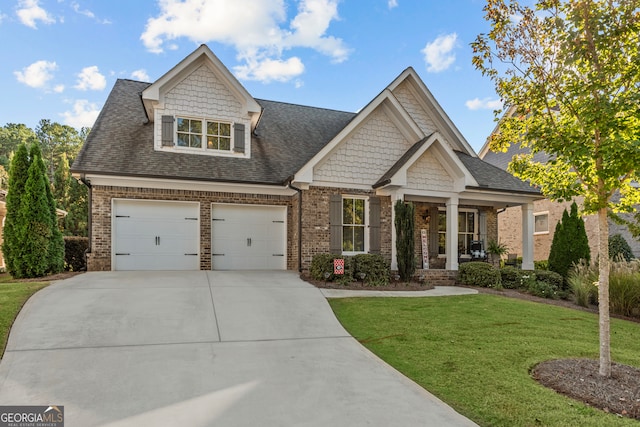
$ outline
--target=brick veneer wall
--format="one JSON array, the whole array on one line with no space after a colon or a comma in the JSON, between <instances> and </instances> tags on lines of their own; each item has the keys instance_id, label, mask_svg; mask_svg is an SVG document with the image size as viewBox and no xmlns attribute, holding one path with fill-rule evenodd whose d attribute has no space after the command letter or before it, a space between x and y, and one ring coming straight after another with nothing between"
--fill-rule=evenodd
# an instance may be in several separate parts
<instances>
[{"instance_id":1,"label":"brick veneer wall","mask_svg":"<svg viewBox=\"0 0 640 427\"><path fill-rule=\"evenodd\" d=\"M92 233L91 252L88 256L88 271L106 271L111 270L111 212L113 198L168 201L189 201L200 202L200 270L211 270L211 203L223 203L254 204L280 206L287 206L287 269L293 269L297 268L297 207L297 198L286 196L232 193L179 190L134 188L103 186L93 186L92 191Z\"/></svg>"},{"instance_id":2,"label":"brick veneer wall","mask_svg":"<svg viewBox=\"0 0 640 427\"><path fill-rule=\"evenodd\" d=\"M360 196L375 196L375 192L371 191L355 190L320 187L313 187L303 191L302 250L302 269L308 272L313 256L322 253L329 253L330 245L330 228L329 217L330 195L337 194ZM380 197L381 205L381 253L390 263L391 259L391 197Z\"/></svg>"}]
</instances>

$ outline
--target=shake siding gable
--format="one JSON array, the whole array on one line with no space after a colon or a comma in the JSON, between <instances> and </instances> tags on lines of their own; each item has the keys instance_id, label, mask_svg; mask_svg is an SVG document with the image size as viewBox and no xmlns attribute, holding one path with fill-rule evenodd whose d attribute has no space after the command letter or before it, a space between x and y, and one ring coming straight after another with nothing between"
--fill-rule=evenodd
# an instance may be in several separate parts
<instances>
[{"instance_id":1,"label":"shake siding gable","mask_svg":"<svg viewBox=\"0 0 640 427\"><path fill-rule=\"evenodd\" d=\"M407 172L407 187L411 189L422 190L447 191L453 191L454 189L452 177L449 174L441 165L437 158L428 149L420 159L410 166Z\"/></svg>"},{"instance_id":2,"label":"shake siding gable","mask_svg":"<svg viewBox=\"0 0 640 427\"><path fill-rule=\"evenodd\" d=\"M348 184L372 185L409 149L413 142L407 141L400 131L384 111L380 108L372 113L366 121L348 137L319 165L314 170L314 181Z\"/></svg>"},{"instance_id":3,"label":"shake siding gable","mask_svg":"<svg viewBox=\"0 0 640 427\"><path fill-rule=\"evenodd\" d=\"M169 90L164 96L163 109L157 108L154 113L156 122L160 122L162 117L167 115L182 116L192 118L203 118L216 119L233 123L237 122L245 124L245 128L250 129L250 121L243 112L241 104L234 95L206 65L201 65L179 83ZM162 126L156 126L156 141L162 141Z\"/></svg>"},{"instance_id":4,"label":"shake siding gable","mask_svg":"<svg viewBox=\"0 0 640 427\"><path fill-rule=\"evenodd\" d=\"M396 89L393 90L393 94L407 112L424 133L426 136L438 130L434 123L425 111L422 106L416 98L411 88L409 83L405 81L399 85Z\"/></svg>"}]
</instances>

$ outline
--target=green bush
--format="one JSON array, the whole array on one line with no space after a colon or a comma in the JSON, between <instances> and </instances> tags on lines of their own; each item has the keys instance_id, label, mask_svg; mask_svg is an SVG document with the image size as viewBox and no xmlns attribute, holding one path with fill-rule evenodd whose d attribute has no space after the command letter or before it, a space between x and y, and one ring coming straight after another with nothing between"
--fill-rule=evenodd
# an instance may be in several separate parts
<instances>
[{"instance_id":1,"label":"green bush","mask_svg":"<svg viewBox=\"0 0 640 427\"><path fill-rule=\"evenodd\" d=\"M396 245L398 270L401 280L408 283L412 278L415 272L415 239L414 235L415 223L415 206L411 203L406 203L399 199L394 206L395 214Z\"/></svg>"},{"instance_id":2,"label":"green bush","mask_svg":"<svg viewBox=\"0 0 640 427\"><path fill-rule=\"evenodd\" d=\"M518 289L523 288L523 281L522 276L526 274L524 271L512 266L506 266L500 269L501 281L503 287L509 289Z\"/></svg>"},{"instance_id":3,"label":"green bush","mask_svg":"<svg viewBox=\"0 0 640 427\"><path fill-rule=\"evenodd\" d=\"M468 262L460 265L458 273L458 280L461 284L500 289L502 288L500 271L488 263L482 262Z\"/></svg>"},{"instance_id":4,"label":"green bush","mask_svg":"<svg viewBox=\"0 0 640 427\"><path fill-rule=\"evenodd\" d=\"M609 290L610 308L613 313L625 316L640 316L640 264L637 262L612 262L610 271L609 282Z\"/></svg>"},{"instance_id":5,"label":"green bush","mask_svg":"<svg viewBox=\"0 0 640 427\"><path fill-rule=\"evenodd\" d=\"M537 270L549 270L548 260L542 260L538 261L534 261L534 269Z\"/></svg>"},{"instance_id":6,"label":"green bush","mask_svg":"<svg viewBox=\"0 0 640 427\"><path fill-rule=\"evenodd\" d=\"M571 206L571 211L570 215L565 209L561 221L557 223L552 243L548 261L548 266L549 270L553 271L566 278L573 264L578 262L583 258L588 264L590 260L590 251L583 219L578 214L577 204L574 202Z\"/></svg>"},{"instance_id":7,"label":"green bush","mask_svg":"<svg viewBox=\"0 0 640 427\"><path fill-rule=\"evenodd\" d=\"M85 252L88 247L88 237L68 236L64 236L65 250L65 270L70 271L86 271L86 261Z\"/></svg>"},{"instance_id":8,"label":"green bush","mask_svg":"<svg viewBox=\"0 0 640 427\"><path fill-rule=\"evenodd\" d=\"M563 292L569 290L565 285L563 277L556 273L552 271L542 270L536 270L534 271L537 281L545 282L550 285L555 287L559 290Z\"/></svg>"},{"instance_id":9,"label":"green bush","mask_svg":"<svg viewBox=\"0 0 640 427\"><path fill-rule=\"evenodd\" d=\"M378 254L360 254L353 257L354 263L354 276L355 280L362 280L360 277L361 272L365 274L363 282L370 286L377 286L386 285L389 283L390 271L390 266L383 256Z\"/></svg>"},{"instance_id":10,"label":"green bush","mask_svg":"<svg viewBox=\"0 0 640 427\"><path fill-rule=\"evenodd\" d=\"M568 276L567 281L575 302L580 306L587 307L591 304L596 304L598 299L598 290L595 284L598 279L598 273L595 269L591 267L583 260L579 263L574 265Z\"/></svg>"},{"instance_id":11,"label":"green bush","mask_svg":"<svg viewBox=\"0 0 640 427\"><path fill-rule=\"evenodd\" d=\"M553 299L557 299L561 297L561 290L556 286L544 281L536 280L534 275L534 279L529 281L528 287L527 291L531 294L540 297Z\"/></svg>"},{"instance_id":12,"label":"green bush","mask_svg":"<svg viewBox=\"0 0 640 427\"><path fill-rule=\"evenodd\" d=\"M634 257L632 251L627 241L620 234L616 234L609 237L608 241L609 255L610 259L618 261L622 257L626 261L631 261Z\"/></svg>"}]
</instances>

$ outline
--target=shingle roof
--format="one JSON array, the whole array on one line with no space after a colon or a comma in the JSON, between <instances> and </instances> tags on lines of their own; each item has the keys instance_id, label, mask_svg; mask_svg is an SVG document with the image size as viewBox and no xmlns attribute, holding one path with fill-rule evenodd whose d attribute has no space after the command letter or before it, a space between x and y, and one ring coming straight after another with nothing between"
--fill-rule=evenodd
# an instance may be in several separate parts
<instances>
[{"instance_id":1,"label":"shingle roof","mask_svg":"<svg viewBox=\"0 0 640 427\"><path fill-rule=\"evenodd\" d=\"M506 152L495 152L491 150L487 151L483 158L483 160L503 170L506 170L513 157L518 154L528 154L531 152L529 148L524 148L518 143L512 143ZM541 152L534 154L534 162L546 163L550 157L546 153Z\"/></svg>"},{"instance_id":2,"label":"shingle roof","mask_svg":"<svg viewBox=\"0 0 640 427\"><path fill-rule=\"evenodd\" d=\"M155 151L153 144L153 123L149 123L139 94L151 84L119 79L112 90L97 120L72 168L72 172L212 181L239 182L258 184L281 184L296 172L354 118L354 113L345 112L256 99L263 109L263 115L252 139L251 159L208 156L193 154Z\"/></svg>"},{"instance_id":3,"label":"shingle roof","mask_svg":"<svg viewBox=\"0 0 640 427\"><path fill-rule=\"evenodd\" d=\"M478 158L470 156L464 153L456 151L458 157L473 176L482 189L533 194L540 194L540 191L502 169Z\"/></svg>"}]
</instances>

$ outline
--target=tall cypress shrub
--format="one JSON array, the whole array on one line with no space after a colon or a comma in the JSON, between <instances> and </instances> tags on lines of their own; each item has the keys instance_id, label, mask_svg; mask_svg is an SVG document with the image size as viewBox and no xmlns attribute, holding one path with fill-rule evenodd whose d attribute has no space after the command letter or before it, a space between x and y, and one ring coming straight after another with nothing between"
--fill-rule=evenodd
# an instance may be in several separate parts
<instances>
[{"instance_id":1,"label":"tall cypress shrub","mask_svg":"<svg viewBox=\"0 0 640 427\"><path fill-rule=\"evenodd\" d=\"M23 249L19 235L19 231L22 222L20 216L21 199L23 194L28 176L29 162L28 150L25 144L20 144L12 158L9 170L9 178L8 189L6 199L6 213L3 234L3 242L2 247L5 264L8 272L14 277L22 277L23 273L16 262L22 257Z\"/></svg>"},{"instance_id":2,"label":"tall cypress shrub","mask_svg":"<svg viewBox=\"0 0 640 427\"><path fill-rule=\"evenodd\" d=\"M548 261L550 270L560 274L566 279L568 275L569 270L582 259L589 263L590 261L590 251L588 239L583 219L578 214L577 204L574 202L571 206L571 214L565 209L563 213L562 220L556 226Z\"/></svg>"},{"instance_id":3,"label":"tall cypress shrub","mask_svg":"<svg viewBox=\"0 0 640 427\"><path fill-rule=\"evenodd\" d=\"M37 144L33 144L31 151L31 161L34 166L38 168L38 172L42 175L45 183L45 193L47 204L51 218L51 234L49 242L48 255L48 261L49 265L47 273L58 273L64 270L64 256L65 246L61 230L58 225L57 213L56 208L56 203L51 188L40 148Z\"/></svg>"},{"instance_id":4,"label":"tall cypress shrub","mask_svg":"<svg viewBox=\"0 0 640 427\"><path fill-rule=\"evenodd\" d=\"M20 206L20 215L22 223L19 229L19 236L23 249L22 257L14 262L20 266L16 269L21 272L23 277L37 277L44 276L50 269L50 251L53 229L51 211L47 195L47 186L46 177L42 174L41 158L37 157L31 161L25 186Z\"/></svg>"},{"instance_id":5,"label":"tall cypress shrub","mask_svg":"<svg viewBox=\"0 0 640 427\"><path fill-rule=\"evenodd\" d=\"M408 203L398 200L394 206L395 212L396 246L398 272L402 281L409 282L415 273L415 246L414 239L415 219L414 215L415 211L415 207L412 203Z\"/></svg>"}]
</instances>

